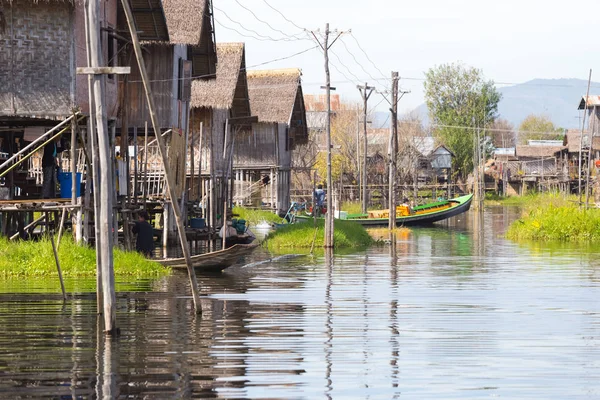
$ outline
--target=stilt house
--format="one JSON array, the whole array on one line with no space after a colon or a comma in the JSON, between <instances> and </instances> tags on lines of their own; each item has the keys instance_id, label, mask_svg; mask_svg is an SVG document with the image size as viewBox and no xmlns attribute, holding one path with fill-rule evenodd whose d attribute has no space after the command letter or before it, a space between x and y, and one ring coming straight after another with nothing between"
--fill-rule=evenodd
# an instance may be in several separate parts
<instances>
[{"instance_id":1,"label":"stilt house","mask_svg":"<svg viewBox=\"0 0 600 400\"><path fill-rule=\"evenodd\" d=\"M217 61L214 37L211 0L197 0L192 2L179 0L133 0L131 6L136 26L143 49L144 57L161 132L171 131L167 137L170 167L174 174L178 193L184 196L185 186L187 148L189 144L189 122L192 79L214 81ZM121 83L117 136L121 137L120 146L132 144L140 149L121 153L125 156L132 153L140 164L144 159L144 166L128 164L130 171L129 176L136 175L133 184L137 186L133 194L144 193L152 197L164 197L164 167L160 159L157 145L146 146L144 129L148 126L150 144L153 142L154 135L148 111L146 96L135 56L132 48L125 41L121 58L124 65L131 66L131 74L123 79ZM120 31L128 31L124 13L119 13L118 27Z\"/></svg>"},{"instance_id":2,"label":"stilt house","mask_svg":"<svg viewBox=\"0 0 600 400\"><path fill-rule=\"evenodd\" d=\"M3 162L35 140L42 138L39 143L43 144L56 133L63 129L69 138L71 131L68 124L50 134L46 133L66 119L72 116L74 108L78 108L84 116L89 112L87 76L76 75L76 68L87 66L83 1L14 1L0 0L0 162ZM30 158L20 157L16 162L27 159L0 179L0 199L21 199L40 198L42 178L41 153L35 152ZM117 24L117 0L102 1L100 10L101 24L105 28L102 33L104 57L109 59L116 54L114 28ZM116 78L109 76L105 85L106 109L109 120L116 118L117 109L118 87ZM7 169L2 167L0 174Z\"/></svg>"},{"instance_id":3,"label":"stilt house","mask_svg":"<svg viewBox=\"0 0 600 400\"><path fill-rule=\"evenodd\" d=\"M255 199L259 204L254 203L255 206L265 206L279 213L285 213L290 205L291 166L292 152L296 146L306 143L308 139L308 131L306 121L306 114L301 84L301 71L296 69L248 71L248 84L252 113L258 117L258 122L253 124L251 133L239 139L234 150L234 169L238 187L236 202L247 204Z\"/></svg>"},{"instance_id":4,"label":"stilt house","mask_svg":"<svg viewBox=\"0 0 600 400\"><path fill-rule=\"evenodd\" d=\"M245 47L243 43L219 43L217 47L218 64L216 70L216 79L210 81L194 80L192 87L192 138L193 143L188 172L190 179L190 199L200 200L205 213L213 218L219 215L224 215L225 199L232 197L231 183L232 179L232 153L240 144L240 139L244 131L250 131L252 122L257 118L252 119L248 93L248 86L245 69ZM212 226L220 225L223 221L211 220Z\"/></svg>"}]
</instances>

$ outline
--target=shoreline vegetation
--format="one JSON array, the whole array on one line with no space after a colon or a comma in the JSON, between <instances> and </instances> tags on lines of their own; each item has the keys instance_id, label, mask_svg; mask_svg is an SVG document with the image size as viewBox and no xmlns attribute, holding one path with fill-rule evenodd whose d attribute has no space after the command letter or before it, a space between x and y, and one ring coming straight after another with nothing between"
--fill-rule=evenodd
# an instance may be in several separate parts
<instances>
[{"instance_id":1,"label":"shoreline vegetation","mask_svg":"<svg viewBox=\"0 0 600 400\"><path fill-rule=\"evenodd\" d=\"M272 212L264 210L252 209L247 208L243 207L235 206L232 211L234 217L239 219L243 219L247 222L249 226L254 226L264 222L271 224L279 224L286 223L283 218Z\"/></svg>"},{"instance_id":2,"label":"shoreline vegetation","mask_svg":"<svg viewBox=\"0 0 600 400\"><path fill-rule=\"evenodd\" d=\"M600 242L600 209L593 208L587 209L578 206L578 197L552 193L526 196L517 204L523 206L523 212L521 218L515 221L506 232L506 237L511 240L518 241L546 241L582 243Z\"/></svg>"},{"instance_id":3,"label":"shoreline vegetation","mask_svg":"<svg viewBox=\"0 0 600 400\"><path fill-rule=\"evenodd\" d=\"M5 238L0 238L0 279L15 279L25 277L47 278L58 277L51 241L46 237L38 241L10 241ZM93 248L76 244L70 236L66 235L61 238L58 255L64 279L96 277L96 261L95 252ZM134 277L138 278L153 277L162 277L170 274L171 270L151 260L147 259L137 252L127 252L114 249L114 265L115 277Z\"/></svg>"},{"instance_id":4,"label":"shoreline vegetation","mask_svg":"<svg viewBox=\"0 0 600 400\"><path fill-rule=\"evenodd\" d=\"M308 222L286 225L269 234L265 240L267 249L272 250L279 251L287 249L308 249L312 248L316 249L323 248L324 244L324 220L318 220L316 230L313 223ZM364 227L354 222L341 220L335 220L334 240L336 249L345 249L352 248L363 249L377 242L368 234Z\"/></svg>"}]
</instances>

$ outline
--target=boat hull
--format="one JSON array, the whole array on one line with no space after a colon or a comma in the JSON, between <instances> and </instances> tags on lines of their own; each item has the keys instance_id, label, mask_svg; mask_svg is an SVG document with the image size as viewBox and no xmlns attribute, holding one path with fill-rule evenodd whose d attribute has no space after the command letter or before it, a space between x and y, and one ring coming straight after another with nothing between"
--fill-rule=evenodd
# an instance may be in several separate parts
<instances>
[{"instance_id":1,"label":"boat hull","mask_svg":"<svg viewBox=\"0 0 600 400\"><path fill-rule=\"evenodd\" d=\"M397 217L396 222L396 226L426 226L461 214L469 210L472 202L472 194L454 199L448 201L454 204L449 208L442 210L429 213L425 213L407 216ZM348 218L347 221L352 221L367 227L387 227L389 223L389 218ZM302 216L297 219L304 220L309 220L313 218L309 217L306 217Z\"/></svg>"},{"instance_id":2,"label":"boat hull","mask_svg":"<svg viewBox=\"0 0 600 400\"><path fill-rule=\"evenodd\" d=\"M190 257L195 270L199 272L210 272L221 271L236 263L241 257L249 254L255 250L259 246L258 242L254 244L237 244L225 249ZM185 258L174 258L170 259L155 260L161 264L161 265L170 267L174 269L187 269Z\"/></svg>"}]
</instances>

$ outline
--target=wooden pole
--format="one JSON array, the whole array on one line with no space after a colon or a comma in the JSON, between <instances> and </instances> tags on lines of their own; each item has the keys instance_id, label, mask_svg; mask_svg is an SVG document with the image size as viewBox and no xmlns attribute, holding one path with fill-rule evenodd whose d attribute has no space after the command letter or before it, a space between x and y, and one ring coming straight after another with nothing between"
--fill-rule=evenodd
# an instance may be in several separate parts
<instances>
[{"instance_id":1,"label":"wooden pole","mask_svg":"<svg viewBox=\"0 0 600 400\"><path fill-rule=\"evenodd\" d=\"M370 87L366 82L363 86L357 86L361 94L363 101L363 147L364 149L363 154L362 177L361 181L362 189L361 194L362 192L361 202L362 200L362 212L363 214L367 213L367 165L368 143L367 129L368 117L368 101L372 93L375 89L374 87Z\"/></svg>"},{"instance_id":2,"label":"wooden pole","mask_svg":"<svg viewBox=\"0 0 600 400\"><path fill-rule=\"evenodd\" d=\"M108 133L106 110L104 103L104 93L105 75L93 75L93 90L98 143L99 165L94 167L106 172L100 174L100 182L95 182L96 187L101 186L99 203L100 215L96 215L96 228L99 232L101 257L100 261L102 272L103 307L105 326L105 332L110 333L116 332L116 298L114 282L113 249L112 233L113 227L113 208L112 199L113 183L112 168L110 164L109 131ZM91 67L99 67L103 65L100 35L100 29L99 0L85 0L88 25L88 36L87 47L90 55Z\"/></svg>"},{"instance_id":3,"label":"wooden pole","mask_svg":"<svg viewBox=\"0 0 600 400\"><path fill-rule=\"evenodd\" d=\"M130 32L135 53L138 63L141 76L146 94L149 112L164 167L167 187L177 226L183 254L186 261L195 310L197 314L202 312L200 297L196 275L192 264L184 226L183 224L175 190L174 180L168 166L167 153L165 143L160 131L160 127L157 116L155 113L155 108L141 47L138 37L132 12L128 0L122 0L122 2Z\"/></svg>"},{"instance_id":4,"label":"wooden pole","mask_svg":"<svg viewBox=\"0 0 600 400\"><path fill-rule=\"evenodd\" d=\"M148 188L148 178L147 174L148 166L148 124L146 120L145 125L145 131L144 154L144 173L142 193L144 210L146 210L147 206L146 204Z\"/></svg>"},{"instance_id":5,"label":"wooden pole","mask_svg":"<svg viewBox=\"0 0 600 400\"><path fill-rule=\"evenodd\" d=\"M202 157L203 135L203 122L200 122L200 130L199 143L198 166L198 175L199 179L198 188L198 192L200 200L200 205L202 205L202 198L203 200L202 191ZM205 210L206 212L206 204L203 209L202 217L206 219Z\"/></svg>"},{"instance_id":6,"label":"wooden pole","mask_svg":"<svg viewBox=\"0 0 600 400\"><path fill-rule=\"evenodd\" d=\"M65 206L62 211L61 218L59 226L58 236L56 245L57 249L60 245L60 243L62 236L64 227L64 223L66 218L66 212L67 210Z\"/></svg>"},{"instance_id":7,"label":"wooden pole","mask_svg":"<svg viewBox=\"0 0 600 400\"><path fill-rule=\"evenodd\" d=\"M596 105L593 108L593 119L591 119L591 128L589 134L588 156L587 159L588 165L586 177L586 192L585 209L587 210L589 207L590 185L590 177L592 169L593 142L593 138L596 128L596 122L597 118L596 111Z\"/></svg>"},{"instance_id":8,"label":"wooden pole","mask_svg":"<svg viewBox=\"0 0 600 400\"><path fill-rule=\"evenodd\" d=\"M333 188L332 179L332 159L331 128L331 87L328 52L329 48L329 23L327 23L325 27L324 45L323 46L325 62L326 86L326 100L327 104L326 127L327 164L327 208L325 228L325 237L324 246L331 249L334 245L333 236L333 229L334 231L332 192Z\"/></svg>"},{"instance_id":9,"label":"wooden pole","mask_svg":"<svg viewBox=\"0 0 600 400\"><path fill-rule=\"evenodd\" d=\"M138 129L135 125L133 134L134 136L133 140L134 154L134 171L133 194L133 202L137 204L138 202L138 175L139 171L138 164L138 158L139 154L138 149L139 148L138 143ZM129 160L128 162L128 169L129 167Z\"/></svg>"},{"instance_id":10,"label":"wooden pole","mask_svg":"<svg viewBox=\"0 0 600 400\"><path fill-rule=\"evenodd\" d=\"M391 118L391 124L392 124L390 132L389 163L389 229L392 230L396 228L396 201L395 192L397 159L397 116L398 94L398 72L392 72L392 97Z\"/></svg>"},{"instance_id":11,"label":"wooden pole","mask_svg":"<svg viewBox=\"0 0 600 400\"><path fill-rule=\"evenodd\" d=\"M582 181L581 177L582 171L582 164L583 142L583 136L585 128L585 122L587 114L589 94L591 82L592 73L592 69L590 69L587 90L585 100L584 102L583 119L581 130L580 142L579 153L578 178L578 184L579 206L582 202Z\"/></svg>"},{"instance_id":12,"label":"wooden pole","mask_svg":"<svg viewBox=\"0 0 600 400\"><path fill-rule=\"evenodd\" d=\"M58 256L57 247L55 244L53 236L49 229L49 215L47 211L45 214L45 218L47 226L47 233L50 239L56 264L63 297L63 301L66 302L67 298L63 278L62 273Z\"/></svg>"},{"instance_id":13,"label":"wooden pole","mask_svg":"<svg viewBox=\"0 0 600 400\"><path fill-rule=\"evenodd\" d=\"M191 124L189 118L188 119L190 135L189 137L190 141L190 147L189 145L190 153L190 189L189 187L190 200L192 200L195 194L195 184L194 180L195 176L195 148L193 124ZM187 171L186 173L186 181L187 179ZM191 112L189 114L191 117Z\"/></svg>"}]
</instances>

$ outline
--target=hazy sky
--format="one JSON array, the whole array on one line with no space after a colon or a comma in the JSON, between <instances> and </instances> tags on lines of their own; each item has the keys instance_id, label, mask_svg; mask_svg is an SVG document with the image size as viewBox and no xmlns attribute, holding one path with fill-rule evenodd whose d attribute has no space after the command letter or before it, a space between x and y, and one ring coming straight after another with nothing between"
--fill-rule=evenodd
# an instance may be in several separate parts
<instances>
[{"instance_id":1,"label":"hazy sky","mask_svg":"<svg viewBox=\"0 0 600 400\"><path fill-rule=\"evenodd\" d=\"M590 68L597 68L600 75L600 52L595 48L596 38L594 27L600 14L600 2L573 3L562 0L505 0L501 1L475 0L433 0L425 1L379 0L362 1L350 0L265 0L300 27L312 30L321 29L329 21L331 29L349 30L381 72L372 65L350 35L345 35L332 47L331 66L332 83L346 101L361 100L355 84L367 82L383 90L389 88L391 71L396 69L402 78L400 86L412 92L404 97L399 107L402 113L411 110L423 102L422 77L429 68L444 63L459 62L482 69L486 77L500 83L520 83L536 78L587 78ZM305 40L284 41L258 40L240 35L256 36L230 20L236 21L261 35L279 39L297 35L302 38L309 38L306 34L268 7L264 0L214 0L217 42L246 41L247 66L251 66L293 54L316 45L315 41ZM296 57L258 67L262 69L297 67L302 70L305 93L324 93L319 88L324 82L323 52L315 49ZM240 5L250 8L257 16L288 36L260 22ZM376 106L382 98L374 94L369 107ZM384 112L387 108L382 102L377 109ZM224 27L237 29L238 33Z\"/></svg>"}]
</instances>

